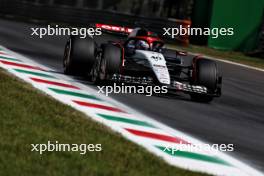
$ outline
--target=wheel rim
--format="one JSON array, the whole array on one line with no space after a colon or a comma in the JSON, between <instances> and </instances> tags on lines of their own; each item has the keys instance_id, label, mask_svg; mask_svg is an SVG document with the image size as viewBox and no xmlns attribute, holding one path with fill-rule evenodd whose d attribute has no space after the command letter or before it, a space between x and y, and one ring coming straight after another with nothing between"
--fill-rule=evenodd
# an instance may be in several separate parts
<instances>
[{"instance_id":1,"label":"wheel rim","mask_svg":"<svg viewBox=\"0 0 264 176\"><path fill-rule=\"evenodd\" d=\"M70 48L70 43L66 45L65 52L64 56L63 63L64 72L67 72L69 66L70 60L70 50L71 46Z\"/></svg>"},{"instance_id":2,"label":"wheel rim","mask_svg":"<svg viewBox=\"0 0 264 176\"><path fill-rule=\"evenodd\" d=\"M106 77L106 59L103 58L101 62L100 67L99 76L100 80L104 80Z\"/></svg>"},{"instance_id":3,"label":"wheel rim","mask_svg":"<svg viewBox=\"0 0 264 176\"><path fill-rule=\"evenodd\" d=\"M96 61L91 71L91 80L92 82L96 82L97 81L100 69L100 56L98 53L96 56Z\"/></svg>"},{"instance_id":4,"label":"wheel rim","mask_svg":"<svg viewBox=\"0 0 264 176\"><path fill-rule=\"evenodd\" d=\"M92 70L91 74L92 74L91 80L92 82L96 82L97 81L98 73L98 68L97 63L96 65Z\"/></svg>"}]
</instances>

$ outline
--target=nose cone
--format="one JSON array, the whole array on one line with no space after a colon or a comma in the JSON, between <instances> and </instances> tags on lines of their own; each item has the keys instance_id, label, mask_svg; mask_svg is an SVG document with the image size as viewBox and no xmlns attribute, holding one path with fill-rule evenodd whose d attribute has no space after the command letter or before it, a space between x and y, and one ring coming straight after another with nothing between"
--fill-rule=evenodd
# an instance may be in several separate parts
<instances>
[{"instance_id":1,"label":"nose cone","mask_svg":"<svg viewBox=\"0 0 264 176\"><path fill-rule=\"evenodd\" d=\"M163 84L170 84L170 77L164 56L160 53L149 51L143 51L139 50L136 52L138 52L145 58L149 61L150 66L159 82Z\"/></svg>"}]
</instances>

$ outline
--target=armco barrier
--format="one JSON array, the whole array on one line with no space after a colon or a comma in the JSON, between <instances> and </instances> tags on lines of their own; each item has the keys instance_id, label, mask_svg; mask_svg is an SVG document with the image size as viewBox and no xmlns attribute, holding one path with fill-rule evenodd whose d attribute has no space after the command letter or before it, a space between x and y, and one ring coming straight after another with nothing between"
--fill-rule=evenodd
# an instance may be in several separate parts
<instances>
[{"instance_id":1,"label":"armco barrier","mask_svg":"<svg viewBox=\"0 0 264 176\"><path fill-rule=\"evenodd\" d=\"M167 28L171 27L175 28L181 25L185 26L191 23L187 20L170 19L160 18L152 18L142 17L125 14L118 13L109 11L89 9L85 8L80 8L64 6L48 5L27 2L16 0L11 1L7 0L0 0L0 14L6 16L10 16L21 19L28 20L39 20L43 21L47 23L53 22L70 24L71 25L77 25L86 26L89 24L99 23L103 23L115 25L120 25L129 27L142 26L142 25L159 34L163 34L163 27ZM180 43L189 44L189 36L180 36L175 39ZM169 38L164 38L169 40Z\"/></svg>"}]
</instances>

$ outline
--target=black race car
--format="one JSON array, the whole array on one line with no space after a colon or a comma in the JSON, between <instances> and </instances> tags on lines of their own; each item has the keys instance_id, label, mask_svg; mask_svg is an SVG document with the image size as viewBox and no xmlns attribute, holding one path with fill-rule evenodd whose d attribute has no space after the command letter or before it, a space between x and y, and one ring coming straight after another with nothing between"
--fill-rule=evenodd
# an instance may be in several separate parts
<instances>
[{"instance_id":1,"label":"black race car","mask_svg":"<svg viewBox=\"0 0 264 176\"><path fill-rule=\"evenodd\" d=\"M222 78L219 74L216 62L199 56L194 56L191 58L191 62L186 62L190 57L186 52L174 51L164 48L164 42L155 34L143 28L137 28L131 31L130 30L128 37L123 41L110 41L99 46L92 37L80 38L77 36L71 36L66 44L63 61L63 66L65 74L85 74L95 83L102 82L107 80L119 82L143 84L144 85L166 85L170 91L181 91L190 95L194 101L208 102L212 101L214 97L219 97L221 94L221 83Z\"/></svg>"}]
</instances>

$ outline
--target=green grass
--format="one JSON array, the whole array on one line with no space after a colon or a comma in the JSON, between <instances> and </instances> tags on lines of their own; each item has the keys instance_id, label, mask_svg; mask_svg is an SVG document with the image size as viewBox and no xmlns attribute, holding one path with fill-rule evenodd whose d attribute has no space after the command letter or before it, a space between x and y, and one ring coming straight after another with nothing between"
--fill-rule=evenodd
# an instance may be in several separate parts
<instances>
[{"instance_id":1,"label":"green grass","mask_svg":"<svg viewBox=\"0 0 264 176\"><path fill-rule=\"evenodd\" d=\"M190 47L184 47L176 45L168 44L167 47L173 49L178 49L191 52L204 54L205 55L211 56L216 58L230 61L256 67L263 69L264 69L264 59L260 58L252 57L247 56L240 52L230 51L223 51L210 48L204 46L190 45L188 46Z\"/></svg>"},{"instance_id":2,"label":"green grass","mask_svg":"<svg viewBox=\"0 0 264 176\"><path fill-rule=\"evenodd\" d=\"M161 159L153 155L141 147L125 139L120 135L112 131L98 123L86 118L85 115L66 105L64 105L36 90L29 85L12 76L0 69L0 146L0 175L7 176L15 176L19 175L26 176L78 176L84 175L89 176L111 176L115 175L138 176L156 175L160 176L164 175L185 176L205 176L205 174L196 173L184 170L168 165ZM41 155L36 152L32 152L30 144L47 143L47 141L59 141L59 143L78 144L102 144L103 151L99 152L90 152L85 155L80 155L79 152L46 152Z\"/></svg>"}]
</instances>

